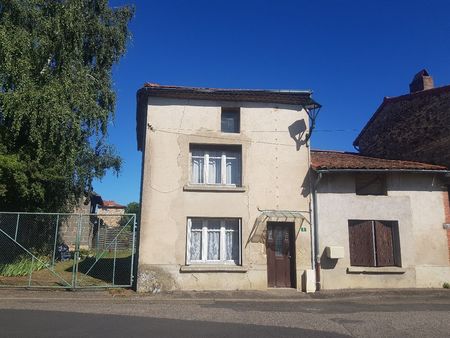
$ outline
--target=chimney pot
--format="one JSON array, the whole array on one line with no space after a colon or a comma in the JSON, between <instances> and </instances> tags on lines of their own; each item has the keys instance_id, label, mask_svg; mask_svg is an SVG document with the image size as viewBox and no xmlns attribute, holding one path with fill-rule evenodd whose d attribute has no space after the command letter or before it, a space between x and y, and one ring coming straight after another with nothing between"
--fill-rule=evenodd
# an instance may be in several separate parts
<instances>
[{"instance_id":1,"label":"chimney pot","mask_svg":"<svg viewBox=\"0 0 450 338\"><path fill-rule=\"evenodd\" d=\"M426 69L423 69L415 75L412 81L409 86L410 88L410 93L414 93L420 91L426 90L434 88L434 84L433 79L429 74Z\"/></svg>"}]
</instances>

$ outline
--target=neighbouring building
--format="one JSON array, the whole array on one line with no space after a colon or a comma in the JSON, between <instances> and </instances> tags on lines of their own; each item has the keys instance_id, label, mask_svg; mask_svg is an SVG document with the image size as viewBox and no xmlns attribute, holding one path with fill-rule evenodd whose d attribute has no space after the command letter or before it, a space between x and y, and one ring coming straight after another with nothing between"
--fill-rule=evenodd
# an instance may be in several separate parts
<instances>
[{"instance_id":1,"label":"neighbouring building","mask_svg":"<svg viewBox=\"0 0 450 338\"><path fill-rule=\"evenodd\" d=\"M88 249L92 246L94 229L96 227L93 214L97 212L98 207L102 205L103 201L101 196L94 192L93 191L80 199L77 205L75 205L72 212L75 215L58 218L58 242L66 244L71 250L75 249L75 244L78 240L82 249ZM84 229L89 229L89 231L80 231L80 227Z\"/></svg>"},{"instance_id":2,"label":"neighbouring building","mask_svg":"<svg viewBox=\"0 0 450 338\"><path fill-rule=\"evenodd\" d=\"M410 85L410 94L394 97L387 96L355 140L353 144L364 155L384 158L416 161L444 165L450 168L450 85L439 87L434 87L433 79L426 70L421 70L414 78Z\"/></svg>"},{"instance_id":3,"label":"neighbouring building","mask_svg":"<svg viewBox=\"0 0 450 338\"><path fill-rule=\"evenodd\" d=\"M117 227L122 224L120 222L124 219L122 217L125 213L126 206L117 203L117 202L110 200L105 200L99 207L97 212L98 216L102 223L106 224L110 227Z\"/></svg>"},{"instance_id":4,"label":"neighbouring building","mask_svg":"<svg viewBox=\"0 0 450 338\"><path fill-rule=\"evenodd\" d=\"M139 291L178 290L232 290L245 289L262 290L272 287L306 288L313 266L310 218L310 196L302 194L309 167L309 151L308 144L310 116L321 106L313 100L309 91L213 89L167 86L147 84L137 92L137 142L143 156L141 198L141 213L139 241L139 261L137 287Z\"/></svg>"},{"instance_id":5,"label":"neighbouring building","mask_svg":"<svg viewBox=\"0 0 450 338\"><path fill-rule=\"evenodd\" d=\"M442 287L443 283L450 281L450 238L447 238L445 228L450 222L450 210L445 178L449 173L446 167L442 166L399 160L390 160L364 156L360 154L330 151L311 151L315 187L316 238L318 245L317 253L320 260L320 284L322 289L368 288L409 288Z\"/></svg>"}]
</instances>

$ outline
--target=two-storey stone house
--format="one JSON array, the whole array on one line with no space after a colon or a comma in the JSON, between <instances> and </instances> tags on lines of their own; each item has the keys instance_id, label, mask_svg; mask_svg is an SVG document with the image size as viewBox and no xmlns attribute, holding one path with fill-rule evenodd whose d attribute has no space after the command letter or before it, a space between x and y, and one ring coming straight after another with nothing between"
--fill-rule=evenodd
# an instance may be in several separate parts
<instances>
[{"instance_id":1,"label":"two-storey stone house","mask_svg":"<svg viewBox=\"0 0 450 338\"><path fill-rule=\"evenodd\" d=\"M311 91L213 89L165 86L147 84L137 92L137 133L138 149L142 151L141 216L139 234L139 261L137 287L139 291L166 290L211 290L264 289L271 287L305 288L313 265L311 230L310 196L302 193L308 182L306 178L310 164L308 143L310 112L321 106L311 98Z\"/></svg>"}]
</instances>

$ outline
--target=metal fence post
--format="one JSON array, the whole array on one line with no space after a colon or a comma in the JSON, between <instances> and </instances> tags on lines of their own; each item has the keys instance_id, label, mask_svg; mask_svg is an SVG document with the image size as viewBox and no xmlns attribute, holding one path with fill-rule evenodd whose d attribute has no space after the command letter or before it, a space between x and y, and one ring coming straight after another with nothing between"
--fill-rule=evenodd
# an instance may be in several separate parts
<instances>
[{"instance_id":1,"label":"metal fence post","mask_svg":"<svg viewBox=\"0 0 450 338\"><path fill-rule=\"evenodd\" d=\"M134 218L133 224L132 241L132 251L131 258L130 281L130 286L132 286L134 281L134 264L135 246L135 237L137 225L136 215L135 213L132 217Z\"/></svg>"},{"instance_id":2,"label":"metal fence post","mask_svg":"<svg viewBox=\"0 0 450 338\"><path fill-rule=\"evenodd\" d=\"M31 287L32 274L33 270L34 262L34 256L32 256L32 260L30 268L29 278L28 282L28 286Z\"/></svg>"},{"instance_id":3,"label":"metal fence post","mask_svg":"<svg viewBox=\"0 0 450 338\"><path fill-rule=\"evenodd\" d=\"M57 246L58 232L59 214L58 214L56 218L55 236L53 251L52 260L52 266L54 269L55 262L56 248Z\"/></svg>"},{"instance_id":4,"label":"metal fence post","mask_svg":"<svg viewBox=\"0 0 450 338\"><path fill-rule=\"evenodd\" d=\"M117 237L115 240L114 255L113 267L112 282L113 287L115 284L115 278L116 264L116 260L117 244Z\"/></svg>"},{"instance_id":5,"label":"metal fence post","mask_svg":"<svg viewBox=\"0 0 450 338\"><path fill-rule=\"evenodd\" d=\"M79 253L81 237L82 221L82 214L78 215L77 233L75 243L74 261L73 264L72 284L72 288L75 289L77 288L77 283L78 265Z\"/></svg>"},{"instance_id":6,"label":"metal fence post","mask_svg":"<svg viewBox=\"0 0 450 338\"><path fill-rule=\"evenodd\" d=\"M18 229L19 225L20 213L18 213L17 216L16 227L15 231L15 235L14 240L17 241Z\"/></svg>"}]
</instances>

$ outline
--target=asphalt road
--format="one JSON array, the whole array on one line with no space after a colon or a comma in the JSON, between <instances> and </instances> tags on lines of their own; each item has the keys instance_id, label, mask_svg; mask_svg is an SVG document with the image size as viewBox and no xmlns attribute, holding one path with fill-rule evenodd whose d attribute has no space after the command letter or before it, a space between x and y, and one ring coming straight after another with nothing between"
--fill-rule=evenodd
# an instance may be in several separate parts
<instances>
[{"instance_id":1,"label":"asphalt road","mask_svg":"<svg viewBox=\"0 0 450 338\"><path fill-rule=\"evenodd\" d=\"M111 315L87 314L29 310L0 310L1 335L5 337L123 337L247 337L344 337L343 335L314 330L269 326L182 320Z\"/></svg>"},{"instance_id":2,"label":"asphalt road","mask_svg":"<svg viewBox=\"0 0 450 338\"><path fill-rule=\"evenodd\" d=\"M450 292L384 295L375 293L330 297L319 299L301 297L265 298L260 295L248 298L212 297L140 297L128 294L114 297L107 293L9 292L0 292L0 337L278 337L450 337Z\"/></svg>"}]
</instances>

